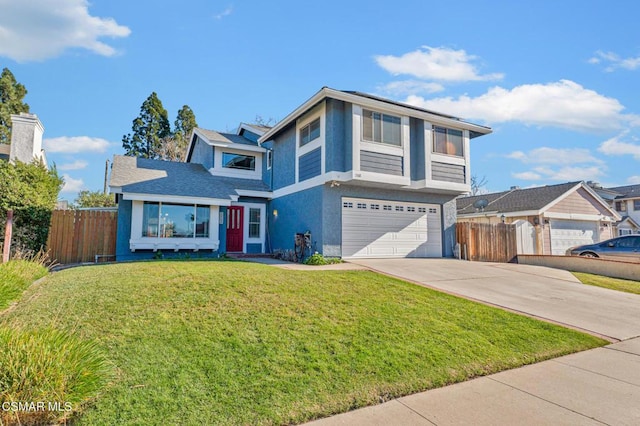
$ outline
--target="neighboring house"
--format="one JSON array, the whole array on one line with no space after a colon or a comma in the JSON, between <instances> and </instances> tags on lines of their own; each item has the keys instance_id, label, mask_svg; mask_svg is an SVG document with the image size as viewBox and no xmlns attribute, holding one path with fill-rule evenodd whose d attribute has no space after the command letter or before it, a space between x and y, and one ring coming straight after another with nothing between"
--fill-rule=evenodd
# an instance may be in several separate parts
<instances>
[{"instance_id":1,"label":"neighboring house","mask_svg":"<svg viewBox=\"0 0 640 426\"><path fill-rule=\"evenodd\" d=\"M617 231L618 235L624 235L640 233L640 184L609 188L606 189L616 194L614 199L612 200L612 204L615 209L622 217L621 221L617 225Z\"/></svg>"},{"instance_id":2,"label":"neighboring house","mask_svg":"<svg viewBox=\"0 0 640 426\"><path fill-rule=\"evenodd\" d=\"M499 223L515 223L518 227L518 254L546 254L563 255L569 247L597 242L614 237L613 225L622 218L588 185L583 182L569 182L569 183L524 189L513 187L508 191L458 198L457 203L458 222Z\"/></svg>"},{"instance_id":3,"label":"neighboring house","mask_svg":"<svg viewBox=\"0 0 640 426\"><path fill-rule=\"evenodd\" d=\"M13 161L17 160L26 163L30 163L35 159L47 165L46 157L42 145L42 138L44 131L43 125L35 114L21 113L18 115L11 115L12 126L11 133L11 144L0 144L0 160L4 160Z\"/></svg>"},{"instance_id":4,"label":"neighboring house","mask_svg":"<svg viewBox=\"0 0 640 426\"><path fill-rule=\"evenodd\" d=\"M434 257L451 256L455 245L456 197L470 191L470 139L492 132L490 128L466 122L454 117L361 93L323 88L273 127L242 124L234 135L197 128L192 134L185 163L150 160L115 156L110 186L119 199L118 260L151 257L154 250L197 250L212 254L233 252L264 253L293 248L295 233L310 232L314 250L327 256L352 257Z\"/></svg>"}]
</instances>

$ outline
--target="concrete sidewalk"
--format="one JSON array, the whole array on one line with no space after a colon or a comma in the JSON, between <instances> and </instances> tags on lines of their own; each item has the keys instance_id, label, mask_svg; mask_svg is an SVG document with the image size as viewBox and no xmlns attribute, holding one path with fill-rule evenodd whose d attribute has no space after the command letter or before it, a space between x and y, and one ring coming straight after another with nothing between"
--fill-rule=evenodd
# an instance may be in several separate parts
<instances>
[{"instance_id":1,"label":"concrete sidewalk","mask_svg":"<svg viewBox=\"0 0 640 426\"><path fill-rule=\"evenodd\" d=\"M313 426L362 425L608 425L640 425L640 337L630 340L532 365L401 398L379 405L365 408L308 423Z\"/></svg>"}]
</instances>

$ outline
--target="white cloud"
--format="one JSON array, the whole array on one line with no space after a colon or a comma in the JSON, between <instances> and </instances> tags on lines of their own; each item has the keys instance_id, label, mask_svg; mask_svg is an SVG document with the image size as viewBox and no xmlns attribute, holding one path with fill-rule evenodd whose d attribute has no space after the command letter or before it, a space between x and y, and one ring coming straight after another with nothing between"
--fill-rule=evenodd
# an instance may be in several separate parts
<instances>
[{"instance_id":1,"label":"white cloud","mask_svg":"<svg viewBox=\"0 0 640 426\"><path fill-rule=\"evenodd\" d=\"M631 176L627 179L627 183L635 185L636 184L640 184L640 175L635 175L637 176Z\"/></svg>"},{"instance_id":2,"label":"white cloud","mask_svg":"<svg viewBox=\"0 0 640 426\"><path fill-rule=\"evenodd\" d=\"M56 169L65 171L66 170L78 170L86 168L88 164L86 161L82 160L77 160L72 163L66 163L56 167L58 168Z\"/></svg>"},{"instance_id":3,"label":"white cloud","mask_svg":"<svg viewBox=\"0 0 640 426\"><path fill-rule=\"evenodd\" d=\"M444 90L444 86L438 83L415 80L404 80L402 81L395 81L379 87L378 89L389 94L399 96L403 96L411 94L427 93L429 94L439 92Z\"/></svg>"},{"instance_id":4,"label":"white cloud","mask_svg":"<svg viewBox=\"0 0 640 426\"><path fill-rule=\"evenodd\" d=\"M588 167L563 167L559 169L554 169L547 167L537 167L532 170L540 175L545 179L560 181L594 180L594 179L604 175L603 166L590 166Z\"/></svg>"},{"instance_id":5,"label":"white cloud","mask_svg":"<svg viewBox=\"0 0 640 426\"><path fill-rule=\"evenodd\" d=\"M640 68L640 56L627 58L622 58L617 54L613 52L609 52L597 51L594 56L587 61L592 64L608 63L604 71L612 72L619 68L630 70L634 70Z\"/></svg>"},{"instance_id":6,"label":"white cloud","mask_svg":"<svg viewBox=\"0 0 640 426\"><path fill-rule=\"evenodd\" d=\"M219 20L220 20L225 17L231 15L233 11L233 5L230 5L218 14L214 15L214 19Z\"/></svg>"},{"instance_id":7,"label":"white cloud","mask_svg":"<svg viewBox=\"0 0 640 426\"><path fill-rule=\"evenodd\" d=\"M127 37L131 32L128 27L120 25L112 18L102 18L89 15L89 4L87 0L32 0L26 1L0 0L0 56L5 56L20 62L46 59L56 57L68 48L81 48L103 56L112 56L117 53L113 47L99 40L104 37Z\"/></svg>"},{"instance_id":8,"label":"white cloud","mask_svg":"<svg viewBox=\"0 0 640 426\"><path fill-rule=\"evenodd\" d=\"M104 139L85 136L70 137L64 136L62 137L44 139L43 143L45 151L53 153L73 153L88 152L103 153L108 149L111 143Z\"/></svg>"},{"instance_id":9,"label":"white cloud","mask_svg":"<svg viewBox=\"0 0 640 426\"><path fill-rule=\"evenodd\" d=\"M71 177L71 176L67 174L63 174L63 178L65 183L61 191L63 193L71 193L78 192L84 189L84 183L82 179L75 179Z\"/></svg>"},{"instance_id":10,"label":"white cloud","mask_svg":"<svg viewBox=\"0 0 640 426\"><path fill-rule=\"evenodd\" d=\"M406 102L419 107L439 111L469 119L478 119L491 123L518 122L530 125L549 126L585 131L599 131L621 128L622 123L635 124L638 120L637 116L622 113L624 107L618 100L601 95L570 80L561 80L557 82L542 84L527 84L515 87L510 90L499 87L493 87L486 93L477 97L461 96L456 99L450 97L429 99L413 95L408 97Z\"/></svg>"},{"instance_id":11,"label":"white cloud","mask_svg":"<svg viewBox=\"0 0 640 426\"><path fill-rule=\"evenodd\" d=\"M534 172L528 171L529 172L513 173L512 172L512 177L523 180L539 180L543 177L539 174Z\"/></svg>"},{"instance_id":12,"label":"white cloud","mask_svg":"<svg viewBox=\"0 0 640 426\"><path fill-rule=\"evenodd\" d=\"M471 63L478 58L472 55L468 55L464 50L454 50L443 47L437 48L422 45L422 48L399 56L387 55L375 55L374 59L378 65L393 75L410 75L421 79L453 82L499 80L503 78L503 74L498 73L483 75L479 74L477 66Z\"/></svg>"},{"instance_id":13,"label":"white cloud","mask_svg":"<svg viewBox=\"0 0 640 426\"><path fill-rule=\"evenodd\" d=\"M561 149L546 147L541 147L525 153L521 151L514 151L505 157L518 160L526 164L541 164L564 165L587 163L601 164L603 161L593 156L588 149L576 148L569 148Z\"/></svg>"},{"instance_id":14,"label":"white cloud","mask_svg":"<svg viewBox=\"0 0 640 426\"><path fill-rule=\"evenodd\" d=\"M629 142L625 142L620 140L627 134L625 132L604 142L599 146L598 151L599 151L607 155L632 155L636 160L640 160L640 145Z\"/></svg>"}]
</instances>

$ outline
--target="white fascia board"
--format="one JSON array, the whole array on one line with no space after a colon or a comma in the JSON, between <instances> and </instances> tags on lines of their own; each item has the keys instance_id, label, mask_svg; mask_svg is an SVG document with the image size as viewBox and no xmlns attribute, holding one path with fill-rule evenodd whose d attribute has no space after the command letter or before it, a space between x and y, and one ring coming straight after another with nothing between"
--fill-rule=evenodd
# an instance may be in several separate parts
<instances>
[{"instance_id":1,"label":"white fascia board","mask_svg":"<svg viewBox=\"0 0 640 426\"><path fill-rule=\"evenodd\" d=\"M490 211L488 212L484 212L468 213L464 214L458 213L457 216L459 218L474 218L493 217L497 217L499 212L494 211Z\"/></svg>"},{"instance_id":2,"label":"white fascia board","mask_svg":"<svg viewBox=\"0 0 640 426\"><path fill-rule=\"evenodd\" d=\"M593 221L607 221L605 222L617 221L609 216L604 215L588 214L561 213L554 212L545 212L544 215L545 218L556 219L570 220Z\"/></svg>"},{"instance_id":3,"label":"white fascia board","mask_svg":"<svg viewBox=\"0 0 640 426\"><path fill-rule=\"evenodd\" d=\"M171 195L150 194L130 193L123 193L123 200L141 201L162 202L179 203L194 204L207 205L230 206L232 199L220 199L200 197L194 197Z\"/></svg>"},{"instance_id":4,"label":"white fascia board","mask_svg":"<svg viewBox=\"0 0 640 426\"><path fill-rule=\"evenodd\" d=\"M262 143L268 140L296 119L307 110L325 98L331 98L375 109L387 111L406 116L423 119L435 124L439 124L451 127L473 131L484 135L492 133L492 129L484 126L478 125L453 118L444 117L437 114L419 110L406 106L398 105L377 100L324 87L304 103L288 115L271 129L259 138L258 142Z\"/></svg>"},{"instance_id":5,"label":"white fascia board","mask_svg":"<svg viewBox=\"0 0 640 426\"><path fill-rule=\"evenodd\" d=\"M271 199L273 195L272 192L268 191L245 190L236 189L236 191L239 196L252 197L264 198Z\"/></svg>"},{"instance_id":6,"label":"white fascia board","mask_svg":"<svg viewBox=\"0 0 640 426\"><path fill-rule=\"evenodd\" d=\"M110 193L114 194L121 193L122 193L122 187L118 186L115 186L109 185L109 189Z\"/></svg>"}]
</instances>

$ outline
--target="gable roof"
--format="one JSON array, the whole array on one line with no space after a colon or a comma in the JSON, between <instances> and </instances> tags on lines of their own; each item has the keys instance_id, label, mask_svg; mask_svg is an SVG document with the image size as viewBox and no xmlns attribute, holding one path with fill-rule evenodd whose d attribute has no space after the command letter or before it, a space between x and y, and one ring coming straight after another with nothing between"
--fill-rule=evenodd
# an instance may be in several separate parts
<instances>
[{"instance_id":1,"label":"gable roof","mask_svg":"<svg viewBox=\"0 0 640 426\"><path fill-rule=\"evenodd\" d=\"M224 133L218 132L214 130L210 130L197 127L193 130L198 136L204 139L206 143L213 144L237 144L258 146L258 143L251 140L241 135L229 133Z\"/></svg>"},{"instance_id":2,"label":"gable roof","mask_svg":"<svg viewBox=\"0 0 640 426\"><path fill-rule=\"evenodd\" d=\"M619 195L615 198L617 199L640 198L640 183L635 185L630 185L617 187L607 188L609 190L617 192Z\"/></svg>"},{"instance_id":3,"label":"gable roof","mask_svg":"<svg viewBox=\"0 0 640 426\"><path fill-rule=\"evenodd\" d=\"M477 213L476 209L473 204L477 201L485 198L488 202L485 212L494 212L507 213L511 212L539 210L550 204L570 190L582 184L578 181L554 185L523 189L515 188L511 190L497 193L477 195L468 197L458 198L457 203L458 214L468 214Z\"/></svg>"},{"instance_id":4,"label":"gable roof","mask_svg":"<svg viewBox=\"0 0 640 426\"><path fill-rule=\"evenodd\" d=\"M113 162L110 183L112 192L127 194L138 194L220 200L236 200L239 194L236 190L262 191L269 192L268 186L260 180L256 180L215 176L211 175L201 164L157 160L115 155Z\"/></svg>"},{"instance_id":5,"label":"gable roof","mask_svg":"<svg viewBox=\"0 0 640 426\"><path fill-rule=\"evenodd\" d=\"M260 137L259 142L262 143L273 138L297 119L326 98L331 98L374 108L379 107L383 107L399 114L409 115L413 117L424 119L435 124L448 125L464 129L469 130L471 137L475 137L491 133L492 131L490 127L480 125L467 122L453 116L440 113L428 110L411 105L355 91L342 91L329 88L325 86L314 95L279 122L273 127Z\"/></svg>"}]
</instances>

